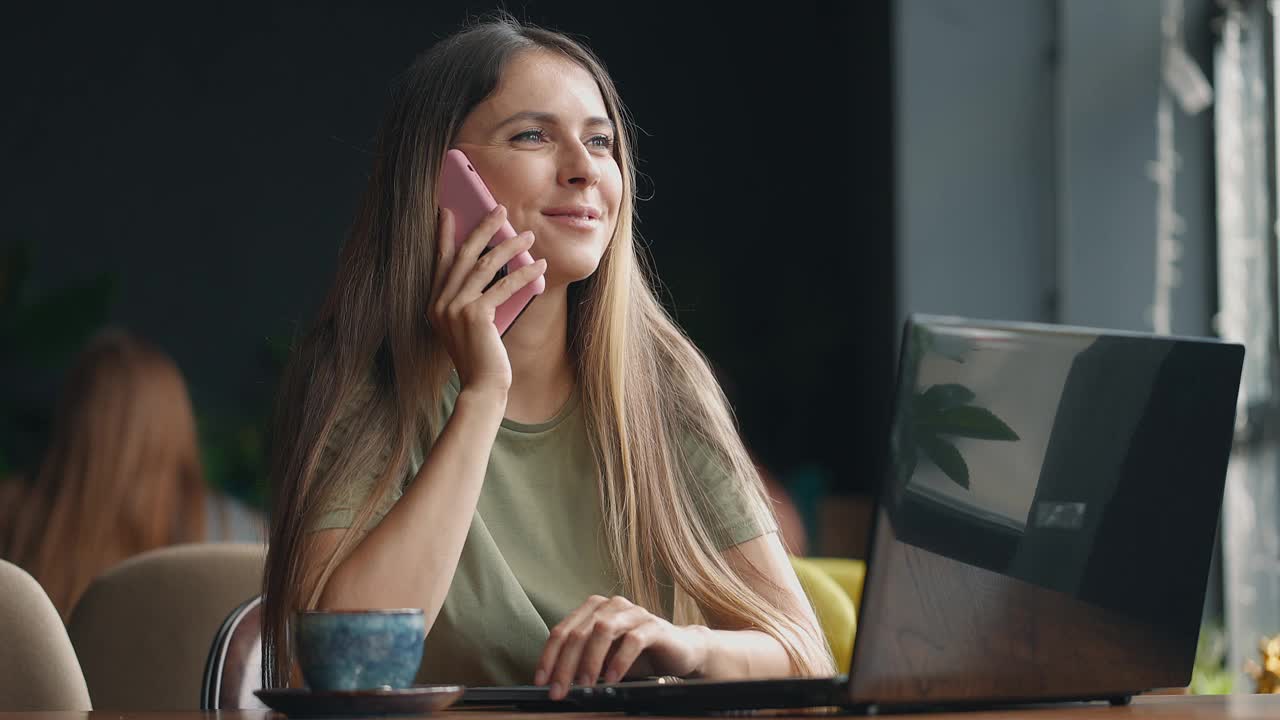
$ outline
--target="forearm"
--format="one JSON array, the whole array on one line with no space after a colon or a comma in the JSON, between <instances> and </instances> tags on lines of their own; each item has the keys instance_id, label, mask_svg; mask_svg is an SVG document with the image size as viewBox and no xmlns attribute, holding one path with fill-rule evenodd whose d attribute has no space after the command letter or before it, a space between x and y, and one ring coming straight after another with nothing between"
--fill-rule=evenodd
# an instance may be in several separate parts
<instances>
[{"instance_id":1,"label":"forearm","mask_svg":"<svg viewBox=\"0 0 1280 720\"><path fill-rule=\"evenodd\" d=\"M705 659L697 675L704 678L728 680L788 677L795 675L796 671L782 644L770 635L757 630L720 630L697 626L703 637L706 649Z\"/></svg>"},{"instance_id":2,"label":"forearm","mask_svg":"<svg viewBox=\"0 0 1280 720\"><path fill-rule=\"evenodd\" d=\"M445 601L480 495L493 443L505 409L505 397L494 393L474 393L460 392L454 411L405 494L335 570L325 587L319 602L321 609L422 607L429 629Z\"/></svg>"}]
</instances>

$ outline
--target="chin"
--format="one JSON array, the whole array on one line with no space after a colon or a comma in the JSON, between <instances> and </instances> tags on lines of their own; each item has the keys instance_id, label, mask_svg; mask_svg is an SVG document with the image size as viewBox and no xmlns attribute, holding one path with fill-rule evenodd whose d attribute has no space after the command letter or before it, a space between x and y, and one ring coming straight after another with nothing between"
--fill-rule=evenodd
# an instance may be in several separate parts
<instances>
[{"instance_id":1,"label":"chin","mask_svg":"<svg viewBox=\"0 0 1280 720\"><path fill-rule=\"evenodd\" d=\"M593 263L588 265L580 264L563 265L557 266L549 258L547 266L558 268L553 272L547 272L547 285L557 284L565 285L587 279L593 275L598 269L598 263Z\"/></svg>"},{"instance_id":2,"label":"chin","mask_svg":"<svg viewBox=\"0 0 1280 720\"><path fill-rule=\"evenodd\" d=\"M598 270L602 256L595 252L590 252L580 248L580 252L554 253L536 257L546 257L548 264L548 271L546 277L548 284L555 283L566 284L583 280L591 276Z\"/></svg>"}]
</instances>

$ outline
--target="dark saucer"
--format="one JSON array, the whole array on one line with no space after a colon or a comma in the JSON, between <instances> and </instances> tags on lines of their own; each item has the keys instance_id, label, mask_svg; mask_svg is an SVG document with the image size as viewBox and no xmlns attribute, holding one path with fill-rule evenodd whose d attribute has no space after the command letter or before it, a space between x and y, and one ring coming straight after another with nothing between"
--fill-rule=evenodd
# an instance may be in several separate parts
<instances>
[{"instance_id":1,"label":"dark saucer","mask_svg":"<svg viewBox=\"0 0 1280 720\"><path fill-rule=\"evenodd\" d=\"M314 691L304 688L274 688L257 690L253 693L269 707L292 718L321 718L389 715L423 715L447 708L463 695L464 687L456 685L433 685L394 689L380 689L341 691Z\"/></svg>"}]
</instances>

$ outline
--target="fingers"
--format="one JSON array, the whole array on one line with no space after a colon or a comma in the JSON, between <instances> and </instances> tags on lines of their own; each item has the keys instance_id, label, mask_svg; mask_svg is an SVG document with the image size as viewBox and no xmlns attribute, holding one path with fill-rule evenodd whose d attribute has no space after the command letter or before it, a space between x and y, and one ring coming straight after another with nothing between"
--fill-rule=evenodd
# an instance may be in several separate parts
<instances>
[{"instance_id":1,"label":"fingers","mask_svg":"<svg viewBox=\"0 0 1280 720\"><path fill-rule=\"evenodd\" d=\"M534 241L533 233L526 231L495 246L488 252L479 257L473 265L472 270L458 290L458 295L466 300L482 294L502 267L517 255L529 249Z\"/></svg>"},{"instance_id":2,"label":"fingers","mask_svg":"<svg viewBox=\"0 0 1280 720\"><path fill-rule=\"evenodd\" d=\"M496 308L516 293L545 272L548 262L544 259L540 259L532 264L525 266L503 278L486 291L481 296L483 302L489 307Z\"/></svg>"},{"instance_id":3,"label":"fingers","mask_svg":"<svg viewBox=\"0 0 1280 720\"><path fill-rule=\"evenodd\" d=\"M629 629L622 636L604 668L604 682L609 683L616 682L623 677L636 661L641 653L653 643L658 624L650 618L645 622Z\"/></svg>"},{"instance_id":4,"label":"fingers","mask_svg":"<svg viewBox=\"0 0 1280 720\"><path fill-rule=\"evenodd\" d=\"M597 612L592 634L585 647L578 665L576 683L583 686L595 685L603 670L606 659L618 638L640 625L649 621L651 616L644 608L628 603L629 607L614 611L608 606Z\"/></svg>"},{"instance_id":5,"label":"fingers","mask_svg":"<svg viewBox=\"0 0 1280 720\"><path fill-rule=\"evenodd\" d=\"M457 295L459 290L474 267L476 259L484 248L502 226L506 219L506 208L500 204L484 219L459 247L453 250L453 259L440 296L447 301ZM441 239L446 243L453 243L453 238L451 234ZM493 272L488 276L492 278Z\"/></svg>"},{"instance_id":6,"label":"fingers","mask_svg":"<svg viewBox=\"0 0 1280 720\"><path fill-rule=\"evenodd\" d=\"M573 624L560 633L563 637L549 673L551 685L550 699L563 699L572 683L581 686L594 685L610 650L619 636L651 621L652 617L646 610L621 597L615 597L603 603L596 602L592 613L573 617ZM568 624L563 622L559 630Z\"/></svg>"},{"instance_id":7,"label":"fingers","mask_svg":"<svg viewBox=\"0 0 1280 720\"><path fill-rule=\"evenodd\" d=\"M562 649L568 640L570 634L583 620L592 616L597 608L609 601L605 598L600 596L591 596L588 600L553 628L536 667L535 678L535 685L543 685L552 679L552 671L557 666L557 662ZM552 696L556 694L557 687L552 687Z\"/></svg>"},{"instance_id":8,"label":"fingers","mask_svg":"<svg viewBox=\"0 0 1280 720\"><path fill-rule=\"evenodd\" d=\"M461 293L451 298L442 296L433 301L429 315L429 319L432 324L447 324L461 319L467 322L494 322L497 308L520 290L527 286L545 272L547 265L546 259L541 259L506 276L496 283L479 297L468 300L466 295Z\"/></svg>"}]
</instances>

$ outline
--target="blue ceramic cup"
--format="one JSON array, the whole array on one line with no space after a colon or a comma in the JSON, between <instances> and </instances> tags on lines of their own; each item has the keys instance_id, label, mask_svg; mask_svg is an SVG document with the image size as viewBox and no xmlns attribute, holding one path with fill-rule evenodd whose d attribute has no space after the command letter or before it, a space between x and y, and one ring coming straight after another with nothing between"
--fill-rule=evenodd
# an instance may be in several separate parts
<instances>
[{"instance_id":1,"label":"blue ceramic cup","mask_svg":"<svg viewBox=\"0 0 1280 720\"><path fill-rule=\"evenodd\" d=\"M306 683L314 691L333 691L375 689L385 686L395 689L412 686L422 659L425 634L425 621L422 609L396 609L398 610L302 611L295 615L293 629L297 657Z\"/></svg>"}]
</instances>

